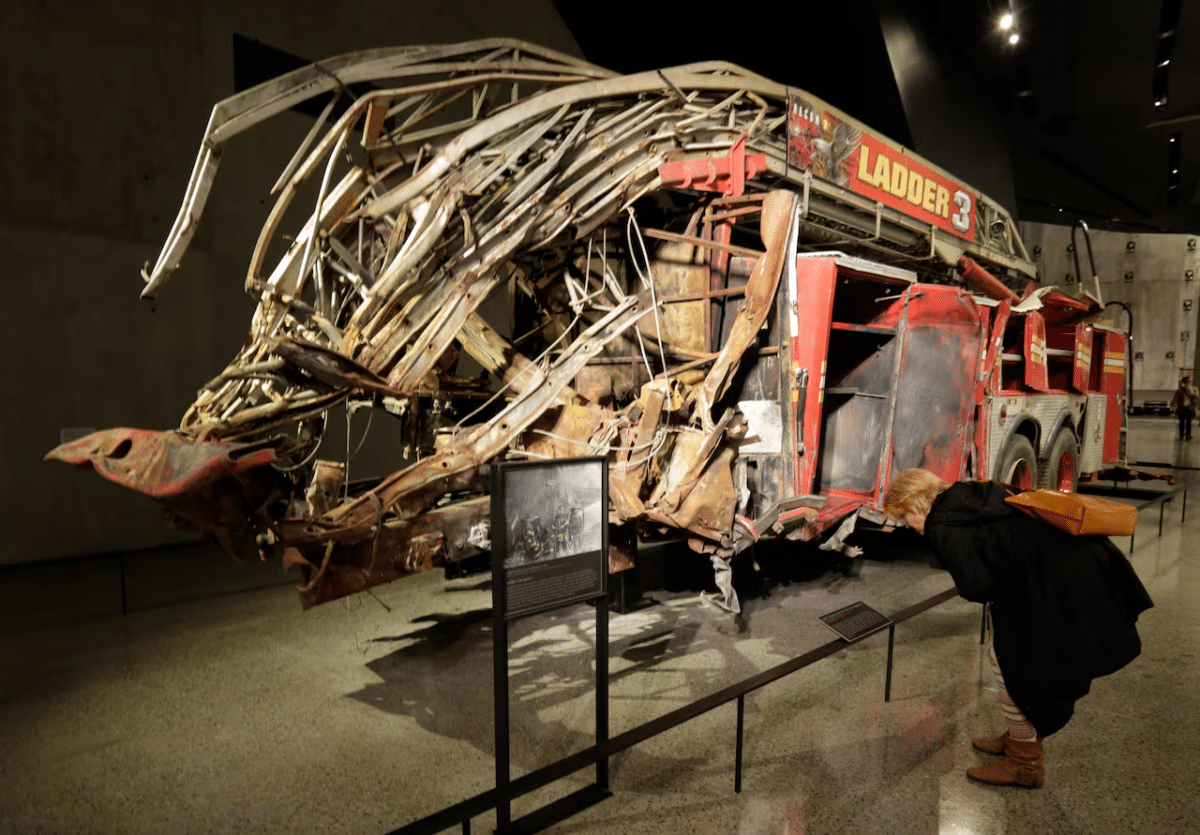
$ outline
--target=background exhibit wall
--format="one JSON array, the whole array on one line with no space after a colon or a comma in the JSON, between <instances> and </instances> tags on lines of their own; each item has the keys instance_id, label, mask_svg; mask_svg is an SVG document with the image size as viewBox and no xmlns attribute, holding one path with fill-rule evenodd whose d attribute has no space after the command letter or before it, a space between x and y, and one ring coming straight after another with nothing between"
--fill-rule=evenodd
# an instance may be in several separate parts
<instances>
[{"instance_id":1,"label":"background exhibit wall","mask_svg":"<svg viewBox=\"0 0 1200 835\"><path fill-rule=\"evenodd\" d=\"M1181 369L1197 367L1200 266L1200 235L1122 232L1091 230L1091 242L1104 303L1123 302L1134 315L1134 337L1132 371L1133 403L1168 400L1176 387ZM1071 226L1024 223L1019 224L1021 235L1040 272L1042 284L1055 284L1077 295L1081 288L1072 254L1067 250L1071 242ZM1080 269L1086 274L1089 268L1082 232L1076 234ZM1187 249L1189 241L1195 242L1192 250Z\"/></svg>"},{"instance_id":2,"label":"background exhibit wall","mask_svg":"<svg viewBox=\"0 0 1200 835\"><path fill-rule=\"evenodd\" d=\"M271 206L270 188L312 123L304 116L288 112L232 140L223 153L221 167L197 236L174 280L153 304L138 300L140 266L155 259L176 215L211 107L234 93L232 44L235 33L312 60L371 47L452 42L492 36L519 37L574 56L581 52L549 0L460 0L427 4L370 1L348 4L219 0L166 5L137 0L103 0L88 4L0 3L0 73L6 112L0 123L0 194L0 250L6 255L2 281L7 314L0 341L6 359L0 387L0 523L4 531L0 564L147 547L195 534L175 534L162 524L158 504L122 488L41 461L65 428L175 428L200 386L220 372L244 340L254 303L243 291L244 274L255 240ZM390 472L396 450L378 420L355 461L356 477ZM331 414L327 443L345 446L345 417ZM350 432L357 444L367 417L359 413ZM311 207L316 186L295 203Z\"/></svg>"}]
</instances>

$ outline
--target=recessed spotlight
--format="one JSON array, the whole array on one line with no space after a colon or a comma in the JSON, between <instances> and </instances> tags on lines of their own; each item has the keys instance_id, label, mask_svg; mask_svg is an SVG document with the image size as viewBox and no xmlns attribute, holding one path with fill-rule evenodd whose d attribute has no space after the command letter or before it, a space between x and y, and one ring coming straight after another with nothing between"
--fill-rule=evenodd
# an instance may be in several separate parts
<instances>
[{"instance_id":1,"label":"recessed spotlight","mask_svg":"<svg viewBox=\"0 0 1200 835\"><path fill-rule=\"evenodd\" d=\"M1169 65L1170 63L1170 59L1166 59L1164 60L1158 64L1158 67L1165 67Z\"/></svg>"},{"instance_id":2,"label":"recessed spotlight","mask_svg":"<svg viewBox=\"0 0 1200 835\"><path fill-rule=\"evenodd\" d=\"M1173 143L1174 142L1176 141L1176 137L1172 136L1173 137L1170 137L1169 141Z\"/></svg>"},{"instance_id":3,"label":"recessed spotlight","mask_svg":"<svg viewBox=\"0 0 1200 835\"><path fill-rule=\"evenodd\" d=\"M1179 173L1179 169L1172 169L1172 173L1175 174Z\"/></svg>"},{"instance_id":4,"label":"recessed spotlight","mask_svg":"<svg viewBox=\"0 0 1200 835\"><path fill-rule=\"evenodd\" d=\"M1000 29L1006 31L1012 27L1014 20L1013 14L1009 13L1005 13L1000 19L999 24Z\"/></svg>"},{"instance_id":5,"label":"recessed spotlight","mask_svg":"<svg viewBox=\"0 0 1200 835\"><path fill-rule=\"evenodd\" d=\"M1017 44L1020 38L1019 33L1014 32L1008 37L1008 42L1011 46Z\"/></svg>"}]
</instances>

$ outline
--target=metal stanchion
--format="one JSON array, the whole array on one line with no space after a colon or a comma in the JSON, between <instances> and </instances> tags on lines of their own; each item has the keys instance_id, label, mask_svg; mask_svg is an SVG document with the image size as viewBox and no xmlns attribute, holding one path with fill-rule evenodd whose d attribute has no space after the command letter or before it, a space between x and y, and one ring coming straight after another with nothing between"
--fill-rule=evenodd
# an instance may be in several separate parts
<instances>
[{"instance_id":1,"label":"metal stanchion","mask_svg":"<svg viewBox=\"0 0 1200 835\"><path fill-rule=\"evenodd\" d=\"M737 697L737 717L736 740L735 767L735 793L741 793L742 783L743 745L744 735L744 694Z\"/></svg>"},{"instance_id":2,"label":"metal stanchion","mask_svg":"<svg viewBox=\"0 0 1200 835\"><path fill-rule=\"evenodd\" d=\"M885 702L890 702L893 663L894 647L895 625L893 624L888 631L888 646L887 665L885 689Z\"/></svg>"}]
</instances>

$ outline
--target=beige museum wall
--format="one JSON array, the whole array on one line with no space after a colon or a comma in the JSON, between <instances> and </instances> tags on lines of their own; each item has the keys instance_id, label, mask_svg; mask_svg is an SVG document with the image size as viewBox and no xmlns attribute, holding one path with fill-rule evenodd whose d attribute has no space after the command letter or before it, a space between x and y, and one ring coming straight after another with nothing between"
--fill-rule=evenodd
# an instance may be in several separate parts
<instances>
[{"instance_id":1,"label":"beige museum wall","mask_svg":"<svg viewBox=\"0 0 1200 835\"><path fill-rule=\"evenodd\" d=\"M1184 369L1196 368L1200 315L1200 235L1114 232L1092 229L1090 235L1103 302L1123 302L1132 313L1134 326L1132 375L1133 403L1168 399ZM1079 293L1079 279L1069 246L1071 242L1071 226L1020 223L1021 234L1040 271L1043 284L1056 284L1073 293ZM1081 271L1088 273L1087 253L1082 232L1076 232Z\"/></svg>"}]
</instances>

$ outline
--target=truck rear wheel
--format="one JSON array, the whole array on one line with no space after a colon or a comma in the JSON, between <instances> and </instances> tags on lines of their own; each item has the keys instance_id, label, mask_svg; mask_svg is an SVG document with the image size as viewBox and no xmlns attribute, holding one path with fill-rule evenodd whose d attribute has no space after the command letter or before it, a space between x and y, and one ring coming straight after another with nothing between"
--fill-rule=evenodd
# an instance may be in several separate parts
<instances>
[{"instance_id":1,"label":"truck rear wheel","mask_svg":"<svg viewBox=\"0 0 1200 835\"><path fill-rule=\"evenodd\" d=\"M1079 449L1077 440L1069 427L1062 427L1055 435L1046 459L1040 463L1039 479L1038 483L1041 488L1055 489L1064 492L1076 492L1079 473Z\"/></svg>"},{"instance_id":2,"label":"truck rear wheel","mask_svg":"<svg viewBox=\"0 0 1200 835\"><path fill-rule=\"evenodd\" d=\"M1031 442L1024 435L1013 435L1004 446L998 458L999 464L993 471L993 479L1013 486L1023 490L1033 489L1039 482L1036 454Z\"/></svg>"}]
</instances>

